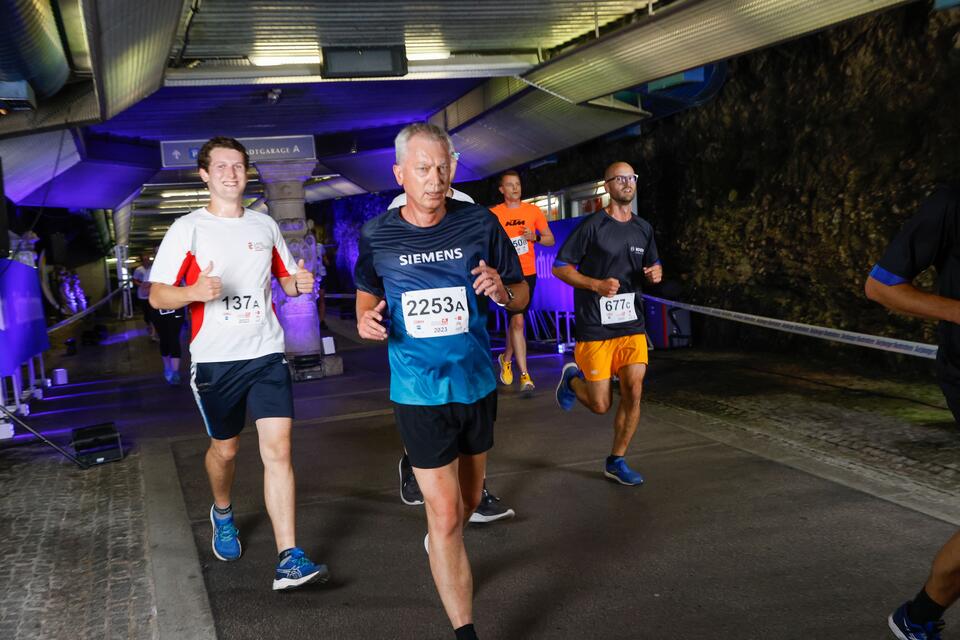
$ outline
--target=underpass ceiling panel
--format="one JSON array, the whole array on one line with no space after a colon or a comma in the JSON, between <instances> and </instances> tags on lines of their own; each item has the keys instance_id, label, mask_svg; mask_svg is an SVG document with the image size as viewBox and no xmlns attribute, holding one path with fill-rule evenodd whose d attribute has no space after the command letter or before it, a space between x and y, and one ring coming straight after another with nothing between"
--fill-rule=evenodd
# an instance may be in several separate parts
<instances>
[{"instance_id":1,"label":"underpass ceiling panel","mask_svg":"<svg viewBox=\"0 0 960 640\"><path fill-rule=\"evenodd\" d=\"M51 181L41 186L18 202L22 206L40 206L72 208L97 208L112 209L127 199L155 174L155 168L98 161L85 160L76 164L60 174Z\"/></svg>"},{"instance_id":2,"label":"underpass ceiling panel","mask_svg":"<svg viewBox=\"0 0 960 640\"><path fill-rule=\"evenodd\" d=\"M66 171L81 161L81 157L73 136L68 130L63 130L9 138L0 140L0 158L3 162L5 195L18 204L25 204L24 199L47 182Z\"/></svg>"},{"instance_id":3,"label":"underpass ceiling panel","mask_svg":"<svg viewBox=\"0 0 960 640\"><path fill-rule=\"evenodd\" d=\"M867 14L906 4L911 0L690 0L666 7L652 18L616 31L567 54L556 58L523 76L524 80L575 103L580 103L679 72L776 44Z\"/></svg>"},{"instance_id":4,"label":"underpass ceiling panel","mask_svg":"<svg viewBox=\"0 0 960 640\"><path fill-rule=\"evenodd\" d=\"M462 154L458 166L458 179L466 175L487 176L551 154L635 123L641 120L641 115L572 104L541 91L532 90L502 108L489 113L481 119L451 133L456 149Z\"/></svg>"},{"instance_id":5,"label":"underpass ceiling panel","mask_svg":"<svg viewBox=\"0 0 960 640\"><path fill-rule=\"evenodd\" d=\"M324 134L403 124L424 119L483 81L475 79L454 80L362 82L284 85L275 105L267 100L268 87L255 86L223 87L166 87L106 122L91 127L95 132L157 140L204 138L220 134L238 137L308 134Z\"/></svg>"},{"instance_id":6,"label":"underpass ceiling panel","mask_svg":"<svg viewBox=\"0 0 960 640\"><path fill-rule=\"evenodd\" d=\"M323 158L324 165L369 192L377 192L386 190L399 189L392 171L394 159L394 148L388 148L363 153L349 154Z\"/></svg>"}]
</instances>

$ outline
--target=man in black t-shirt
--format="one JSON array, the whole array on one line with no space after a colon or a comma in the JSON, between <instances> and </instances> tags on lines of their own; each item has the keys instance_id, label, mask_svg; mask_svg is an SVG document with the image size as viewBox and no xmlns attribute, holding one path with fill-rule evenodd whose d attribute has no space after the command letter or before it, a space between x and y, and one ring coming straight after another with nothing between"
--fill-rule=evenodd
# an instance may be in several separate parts
<instances>
[{"instance_id":1,"label":"man in black t-shirt","mask_svg":"<svg viewBox=\"0 0 960 640\"><path fill-rule=\"evenodd\" d=\"M558 252L553 269L555 276L573 287L576 324L575 362L564 367L556 392L557 400L562 409L569 411L577 400L596 414L606 414L612 403L611 377L616 374L620 379L621 396L614 423L614 438L611 454L606 461L604 476L621 484L633 486L643 484L643 476L629 467L623 457L639 423L642 386L648 360L641 299L642 283L658 284L663 276L651 225L632 213L632 203L636 193L637 175L629 164L618 161L607 168L603 181L611 202L606 208L588 217L572 232Z\"/></svg>"},{"instance_id":2,"label":"man in black t-shirt","mask_svg":"<svg viewBox=\"0 0 960 640\"><path fill-rule=\"evenodd\" d=\"M923 203L918 214L909 220L890 244L869 275L865 287L867 297L896 312L940 321L938 335L937 371L940 385L955 420L960 424L960 191L941 187ZM935 558L929 578L914 600L905 603L887 618L890 628L898 638L939 638L943 612L960 597L960 531L944 545ZM936 268L938 279L938 294L927 293L911 285L914 278L931 266Z\"/></svg>"}]
</instances>

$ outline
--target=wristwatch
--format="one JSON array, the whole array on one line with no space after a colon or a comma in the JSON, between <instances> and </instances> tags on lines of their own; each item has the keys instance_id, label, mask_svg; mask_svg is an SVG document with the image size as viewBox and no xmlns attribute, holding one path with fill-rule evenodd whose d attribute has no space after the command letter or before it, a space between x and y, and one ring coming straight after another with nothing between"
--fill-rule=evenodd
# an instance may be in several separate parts
<instances>
[{"instance_id":1,"label":"wristwatch","mask_svg":"<svg viewBox=\"0 0 960 640\"><path fill-rule=\"evenodd\" d=\"M499 307L505 307L516 298L509 286L503 286L507 294L507 300L503 303L495 302Z\"/></svg>"}]
</instances>

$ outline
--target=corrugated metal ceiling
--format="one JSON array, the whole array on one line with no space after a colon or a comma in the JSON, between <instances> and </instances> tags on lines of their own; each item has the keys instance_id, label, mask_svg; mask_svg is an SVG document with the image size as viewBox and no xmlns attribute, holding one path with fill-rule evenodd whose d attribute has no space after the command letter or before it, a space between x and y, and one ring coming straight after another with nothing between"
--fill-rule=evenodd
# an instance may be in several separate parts
<instances>
[{"instance_id":1,"label":"corrugated metal ceiling","mask_svg":"<svg viewBox=\"0 0 960 640\"><path fill-rule=\"evenodd\" d=\"M488 113L453 133L452 137L457 150L462 154L460 164L474 174L483 176L492 174L556 152L635 123L641 119L640 115L593 107L575 105L540 91L531 90L499 109Z\"/></svg>"},{"instance_id":2,"label":"corrugated metal ceiling","mask_svg":"<svg viewBox=\"0 0 960 640\"><path fill-rule=\"evenodd\" d=\"M84 7L95 79L102 107L102 118L109 118L150 95L161 86L167 58L177 27L181 11L181 2L169 0L139 0L132 2L125 0L89 0Z\"/></svg>"},{"instance_id":3,"label":"corrugated metal ceiling","mask_svg":"<svg viewBox=\"0 0 960 640\"><path fill-rule=\"evenodd\" d=\"M905 4L911 0L688 0L666 8L650 19L620 30L555 59L524 75L526 81L575 103L579 103L678 72L776 44L866 14Z\"/></svg>"},{"instance_id":4,"label":"corrugated metal ceiling","mask_svg":"<svg viewBox=\"0 0 960 640\"><path fill-rule=\"evenodd\" d=\"M448 0L442 2L418 0L386 0L355 2L327 0L308 2L293 0L203 0L193 22L183 59L194 59L265 54L309 56L318 54L320 46L406 45L408 53L437 50L488 52L549 49L592 31L597 23L601 27L647 6L651 0L597 0L590 2L575 0ZM185 21L181 21L174 57L180 54L185 34Z\"/></svg>"}]
</instances>

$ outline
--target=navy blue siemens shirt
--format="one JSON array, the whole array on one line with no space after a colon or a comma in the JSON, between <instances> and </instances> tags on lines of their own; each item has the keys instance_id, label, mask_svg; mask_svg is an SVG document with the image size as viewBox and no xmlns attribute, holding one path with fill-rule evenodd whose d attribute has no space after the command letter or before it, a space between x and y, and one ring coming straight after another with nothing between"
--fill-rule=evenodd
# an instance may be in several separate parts
<instances>
[{"instance_id":1,"label":"navy blue siemens shirt","mask_svg":"<svg viewBox=\"0 0 960 640\"><path fill-rule=\"evenodd\" d=\"M603 325L600 312L601 296L593 291L579 288L574 288L574 303L576 322L575 335L576 341L597 341L644 333L644 319L641 292L645 278L643 269L659 262L652 225L636 215L626 222L619 222L602 210L589 216L573 230L557 253L555 265L576 265L581 274L596 279L616 278L621 283L617 294L634 293L633 303L637 318L631 321Z\"/></svg>"},{"instance_id":2,"label":"navy blue siemens shirt","mask_svg":"<svg viewBox=\"0 0 960 640\"><path fill-rule=\"evenodd\" d=\"M486 329L488 298L475 295L472 285L476 277L470 273L482 259L499 273L505 285L523 282L522 272L516 251L495 215L482 206L448 200L446 215L436 226L418 227L405 221L397 207L367 222L361 230L355 280L357 289L386 299L389 321L388 348L391 372L390 397L395 403L417 405L437 405L449 403L474 403L489 394L497 387L490 362L490 343Z\"/></svg>"},{"instance_id":3,"label":"navy blue siemens shirt","mask_svg":"<svg viewBox=\"0 0 960 640\"><path fill-rule=\"evenodd\" d=\"M960 189L942 187L937 190L922 204L918 213L906 223L890 244L871 272L871 277L889 286L911 282L918 275L931 266L936 267L939 296L960 300ZM941 376L955 383L960 383L960 326L950 322L940 321L938 331L938 371Z\"/></svg>"}]
</instances>

